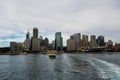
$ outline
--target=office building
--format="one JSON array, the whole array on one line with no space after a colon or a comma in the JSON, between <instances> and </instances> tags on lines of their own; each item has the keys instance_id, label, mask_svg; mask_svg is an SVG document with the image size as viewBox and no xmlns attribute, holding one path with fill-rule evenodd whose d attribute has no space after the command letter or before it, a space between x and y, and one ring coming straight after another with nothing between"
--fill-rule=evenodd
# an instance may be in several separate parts
<instances>
[{"instance_id":1,"label":"office building","mask_svg":"<svg viewBox=\"0 0 120 80\"><path fill-rule=\"evenodd\" d=\"M104 36L100 35L100 37L99 35L96 41L97 42L97 46L101 47L106 45L105 44Z\"/></svg>"},{"instance_id":2,"label":"office building","mask_svg":"<svg viewBox=\"0 0 120 80\"><path fill-rule=\"evenodd\" d=\"M39 38L40 42L40 46L41 48L44 44L43 36L40 36Z\"/></svg>"},{"instance_id":3,"label":"office building","mask_svg":"<svg viewBox=\"0 0 120 80\"><path fill-rule=\"evenodd\" d=\"M79 33L75 33L77 34L72 34L74 35L70 36L70 39L73 39L75 45L75 49L81 48L80 47L81 34Z\"/></svg>"},{"instance_id":4,"label":"office building","mask_svg":"<svg viewBox=\"0 0 120 80\"><path fill-rule=\"evenodd\" d=\"M49 43L49 41L47 37L42 41L44 42L44 46L47 47L48 47Z\"/></svg>"},{"instance_id":5,"label":"office building","mask_svg":"<svg viewBox=\"0 0 120 80\"><path fill-rule=\"evenodd\" d=\"M90 46L91 48L95 48L96 46L96 36L95 35L91 35L90 40Z\"/></svg>"},{"instance_id":6,"label":"office building","mask_svg":"<svg viewBox=\"0 0 120 80\"><path fill-rule=\"evenodd\" d=\"M33 28L33 38L39 39L38 38L38 28Z\"/></svg>"},{"instance_id":7,"label":"office building","mask_svg":"<svg viewBox=\"0 0 120 80\"><path fill-rule=\"evenodd\" d=\"M72 39L68 39L67 42L67 51L75 51L76 50L75 47L74 40Z\"/></svg>"},{"instance_id":8,"label":"office building","mask_svg":"<svg viewBox=\"0 0 120 80\"><path fill-rule=\"evenodd\" d=\"M31 46L31 44L30 35L29 30L26 34L26 38L24 42L24 51L28 51L27 52L30 50Z\"/></svg>"},{"instance_id":9,"label":"office building","mask_svg":"<svg viewBox=\"0 0 120 80\"><path fill-rule=\"evenodd\" d=\"M38 29L37 28L33 28L33 32L32 45L32 50L33 52L37 52L40 51L40 39L38 39Z\"/></svg>"},{"instance_id":10,"label":"office building","mask_svg":"<svg viewBox=\"0 0 120 80\"><path fill-rule=\"evenodd\" d=\"M56 32L55 35L55 50L60 51L62 51L63 45L63 40L61 36L61 32Z\"/></svg>"},{"instance_id":11,"label":"office building","mask_svg":"<svg viewBox=\"0 0 120 80\"><path fill-rule=\"evenodd\" d=\"M55 50L55 41L52 41L52 49Z\"/></svg>"},{"instance_id":12,"label":"office building","mask_svg":"<svg viewBox=\"0 0 120 80\"><path fill-rule=\"evenodd\" d=\"M21 42L17 43L17 51L18 53L22 53L23 49L23 43L19 43Z\"/></svg>"},{"instance_id":13,"label":"office building","mask_svg":"<svg viewBox=\"0 0 120 80\"><path fill-rule=\"evenodd\" d=\"M113 41L112 40L108 40L107 45L108 50L109 49L113 49Z\"/></svg>"},{"instance_id":14,"label":"office building","mask_svg":"<svg viewBox=\"0 0 120 80\"><path fill-rule=\"evenodd\" d=\"M120 52L120 43L115 43L114 49L115 50L113 51Z\"/></svg>"},{"instance_id":15,"label":"office building","mask_svg":"<svg viewBox=\"0 0 120 80\"><path fill-rule=\"evenodd\" d=\"M23 44L21 43L14 42L10 42L10 49L12 54L18 54L22 52L23 50Z\"/></svg>"},{"instance_id":16,"label":"office building","mask_svg":"<svg viewBox=\"0 0 120 80\"><path fill-rule=\"evenodd\" d=\"M81 45L82 43L81 47L84 48L88 48L89 47L88 42L89 44L88 39L88 35L82 35L82 39L81 43L82 41Z\"/></svg>"},{"instance_id":17,"label":"office building","mask_svg":"<svg viewBox=\"0 0 120 80\"><path fill-rule=\"evenodd\" d=\"M17 53L17 43L15 42L10 42L10 47L11 53Z\"/></svg>"},{"instance_id":18,"label":"office building","mask_svg":"<svg viewBox=\"0 0 120 80\"><path fill-rule=\"evenodd\" d=\"M80 49L80 45L81 35L80 33L77 33L72 35L71 34L70 39L67 40L67 51L74 51L78 49L79 47Z\"/></svg>"}]
</instances>

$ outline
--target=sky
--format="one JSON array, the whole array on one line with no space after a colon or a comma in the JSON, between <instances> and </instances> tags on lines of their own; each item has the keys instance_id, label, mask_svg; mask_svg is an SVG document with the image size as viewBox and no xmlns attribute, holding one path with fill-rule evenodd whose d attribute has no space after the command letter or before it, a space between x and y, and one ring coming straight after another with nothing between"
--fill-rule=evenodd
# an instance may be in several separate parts
<instances>
[{"instance_id":1,"label":"sky","mask_svg":"<svg viewBox=\"0 0 120 80\"><path fill-rule=\"evenodd\" d=\"M63 42L64 40L64 45L66 45L66 41L69 37L71 35L75 33L81 33L81 35L85 34L90 36L91 35L95 35L97 36L102 35L105 37L105 41L110 40L108 39L113 40L114 44L115 42L120 43L120 0L0 0L0 47L5 47L9 46L9 42L11 41L22 42L25 40L25 36L28 30L29 30L32 37L32 32L34 27L37 27L39 30L39 36L41 35L44 37L42 38L48 37L50 42L51 42L54 40L55 36L55 32L62 32Z\"/></svg>"}]
</instances>

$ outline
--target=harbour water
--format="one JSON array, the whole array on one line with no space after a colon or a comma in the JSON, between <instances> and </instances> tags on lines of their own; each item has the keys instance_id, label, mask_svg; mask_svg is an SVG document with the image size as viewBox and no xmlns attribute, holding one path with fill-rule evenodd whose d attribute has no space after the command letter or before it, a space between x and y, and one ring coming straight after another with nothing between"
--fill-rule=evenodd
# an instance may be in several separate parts
<instances>
[{"instance_id":1,"label":"harbour water","mask_svg":"<svg viewBox=\"0 0 120 80\"><path fill-rule=\"evenodd\" d=\"M34 54L22 55L0 55L0 80L120 80L120 54L118 53L111 54L111 53L102 54L100 53L95 54L89 53L88 54L82 53L84 54L77 53L73 53L69 54L65 53L61 54L57 54L56 59L52 59L46 54L36 54L32 53Z\"/></svg>"}]
</instances>

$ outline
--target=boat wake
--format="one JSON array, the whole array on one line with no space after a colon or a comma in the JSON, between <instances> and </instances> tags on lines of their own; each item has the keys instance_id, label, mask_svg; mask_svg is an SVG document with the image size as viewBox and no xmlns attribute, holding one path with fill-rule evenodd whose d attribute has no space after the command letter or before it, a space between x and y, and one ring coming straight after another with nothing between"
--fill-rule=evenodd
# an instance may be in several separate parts
<instances>
[{"instance_id":1,"label":"boat wake","mask_svg":"<svg viewBox=\"0 0 120 80\"><path fill-rule=\"evenodd\" d=\"M88 59L88 63L89 61L90 63L93 67L97 69L99 77L109 80L120 80L120 66L116 65L117 64L112 63L102 60L94 58L90 58L92 59Z\"/></svg>"}]
</instances>

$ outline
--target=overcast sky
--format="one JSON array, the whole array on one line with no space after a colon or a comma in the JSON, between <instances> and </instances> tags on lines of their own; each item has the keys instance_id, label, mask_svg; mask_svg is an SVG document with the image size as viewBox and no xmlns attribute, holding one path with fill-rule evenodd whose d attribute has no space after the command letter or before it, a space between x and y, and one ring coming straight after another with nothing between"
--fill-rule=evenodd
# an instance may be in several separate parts
<instances>
[{"instance_id":1,"label":"overcast sky","mask_svg":"<svg viewBox=\"0 0 120 80\"><path fill-rule=\"evenodd\" d=\"M50 43L53 39L54 41L54 36L55 32L61 31L64 41L64 45L66 42L66 38L67 40L71 34L78 33L85 34L91 36L89 35L94 35L98 36L101 35L105 36L106 41L110 39L114 41L112 42L116 42L120 43L120 0L0 0L0 47L2 47L9 46L9 42L11 41L22 42L25 40L25 35L28 30L30 31L32 37L32 31L33 27L37 27L39 30L39 35L42 35L44 39L46 37L48 37L50 39Z\"/></svg>"}]
</instances>

